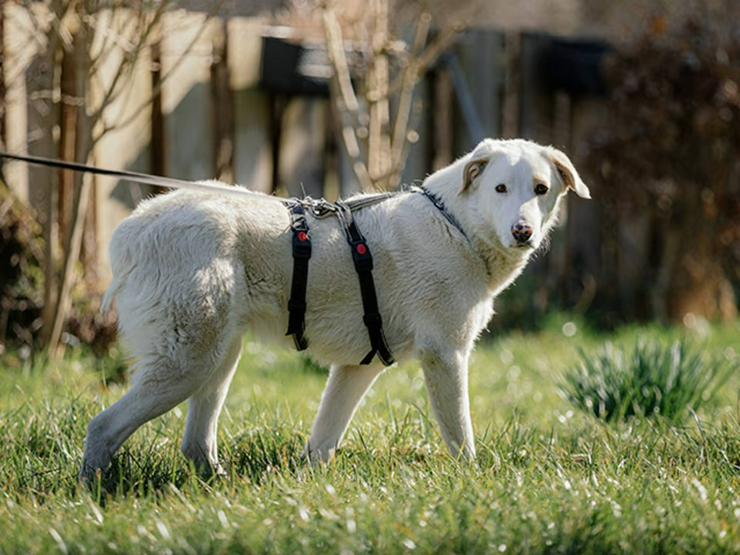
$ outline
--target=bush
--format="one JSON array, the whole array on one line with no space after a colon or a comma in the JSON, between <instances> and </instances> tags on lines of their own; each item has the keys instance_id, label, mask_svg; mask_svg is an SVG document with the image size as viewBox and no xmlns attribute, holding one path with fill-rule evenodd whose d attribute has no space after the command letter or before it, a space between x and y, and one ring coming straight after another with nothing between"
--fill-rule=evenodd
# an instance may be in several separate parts
<instances>
[{"instance_id":1,"label":"bush","mask_svg":"<svg viewBox=\"0 0 740 555\"><path fill-rule=\"evenodd\" d=\"M700 352L690 349L685 342L677 342L669 346L656 342L640 342L631 350L616 347L609 342L593 356L580 351L581 363L566 373L561 389L566 398L578 408L593 414L606 421L620 421L635 416L649 417L660 416L675 422L712 399L719 388L731 373L738 370L738 363L726 363L717 359L709 359Z\"/></svg>"},{"instance_id":2,"label":"bush","mask_svg":"<svg viewBox=\"0 0 740 555\"><path fill-rule=\"evenodd\" d=\"M594 198L599 197L603 212L603 253L624 248L616 228L638 234L636 218L647 227L642 240L645 248L644 258L625 264L640 269L639 277L652 285L635 282L639 290L630 305L635 314L680 322L688 312L710 319L733 319L737 314L738 259L740 181L737 177L737 162L740 155L740 74L736 66L740 55L740 33L733 17L706 17L697 11L694 17L674 29L657 19L634 43L624 44L604 66L610 90L605 118L600 120L591 138L586 166L592 175ZM604 262L615 267L600 279L603 296L613 290L612 305L621 307L623 297L611 286L609 276L622 275L615 255ZM642 313L648 306L653 313Z\"/></svg>"}]
</instances>

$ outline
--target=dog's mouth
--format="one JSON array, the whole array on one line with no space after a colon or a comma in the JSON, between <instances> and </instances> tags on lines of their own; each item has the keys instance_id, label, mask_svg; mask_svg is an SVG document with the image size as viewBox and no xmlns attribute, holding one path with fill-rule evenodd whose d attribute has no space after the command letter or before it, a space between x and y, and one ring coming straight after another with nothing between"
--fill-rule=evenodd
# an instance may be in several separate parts
<instances>
[{"instance_id":1,"label":"dog's mouth","mask_svg":"<svg viewBox=\"0 0 740 555\"><path fill-rule=\"evenodd\" d=\"M521 250L534 249L534 244L532 240L530 238L530 240L522 242L518 242L513 245L513 248L516 249Z\"/></svg>"}]
</instances>

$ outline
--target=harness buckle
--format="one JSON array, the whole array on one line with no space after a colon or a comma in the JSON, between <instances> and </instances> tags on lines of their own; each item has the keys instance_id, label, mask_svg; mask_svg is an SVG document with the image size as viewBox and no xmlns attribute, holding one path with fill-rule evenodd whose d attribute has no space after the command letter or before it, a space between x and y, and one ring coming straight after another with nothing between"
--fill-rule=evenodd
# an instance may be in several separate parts
<instances>
[{"instance_id":1,"label":"harness buckle","mask_svg":"<svg viewBox=\"0 0 740 555\"><path fill-rule=\"evenodd\" d=\"M292 240L292 244L293 258L303 258L307 259L311 257L312 250L310 237L307 230L294 229Z\"/></svg>"},{"instance_id":2,"label":"harness buckle","mask_svg":"<svg viewBox=\"0 0 740 555\"><path fill-rule=\"evenodd\" d=\"M371 271L373 268L373 259L369 249L365 241L361 240L359 241L355 241L351 243L353 261L355 266L358 271Z\"/></svg>"}]
</instances>

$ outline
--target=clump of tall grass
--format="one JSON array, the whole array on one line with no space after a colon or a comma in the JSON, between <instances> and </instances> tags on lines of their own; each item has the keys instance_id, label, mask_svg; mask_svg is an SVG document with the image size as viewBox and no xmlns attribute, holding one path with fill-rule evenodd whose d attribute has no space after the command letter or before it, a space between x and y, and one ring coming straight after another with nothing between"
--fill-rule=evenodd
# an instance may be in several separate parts
<instances>
[{"instance_id":1,"label":"clump of tall grass","mask_svg":"<svg viewBox=\"0 0 740 555\"><path fill-rule=\"evenodd\" d=\"M565 396L573 405L606 421L621 421L635 416L644 417L660 416L676 423L706 403L712 400L720 387L732 373L738 370L738 363L708 357L682 340L669 345L656 341L640 341L631 350L608 343L593 355L580 350L580 363L565 374L561 389Z\"/></svg>"}]
</instances>

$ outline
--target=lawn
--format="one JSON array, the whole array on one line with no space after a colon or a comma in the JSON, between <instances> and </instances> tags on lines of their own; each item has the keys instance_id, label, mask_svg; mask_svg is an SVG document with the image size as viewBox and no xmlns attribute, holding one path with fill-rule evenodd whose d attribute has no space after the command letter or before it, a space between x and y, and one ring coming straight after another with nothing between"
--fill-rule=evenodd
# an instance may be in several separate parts
<instances>
[{"instance_id":1,"label":"lawn","mask_svg":"<svg viewBox=\"0 0 740 555\"><path fill-rule=\"evenodd\" d=\"M0 553L55 551L72 553L125 552L223 553L228 552L338 552L613 553L740 553L740 376L732 375L715 402L679 425L639 417L625 423L605 423L572 407L558 392L562 375L578 358L577 347L590 351L609 340L630 346L640 336L672 341L684 332L656 327L628 327L606 335L554 318L544 331L531 334L511 333L482 341L471 366L471 395L479 458L473 465L449 458L433 423L420 369L414 363L391 369L382 376L365 401L335 462L315 470L302 463L301 456L326 376L292 351L275 350L245 339L244 355L221 421L220 449L231 476L218 482L202 483L178 452L186 414L185 405L144 427L124 446L102 488L90 493L76 483L86 425L92 416L121 396L124 386L102 379L114 366L112 361L72 352L59 364L18 365L13 352L4 354L0 366ZM711 328L707 336L693 340L716 357L740 357L740 323Z\"/></svg>"}]
</instances>

